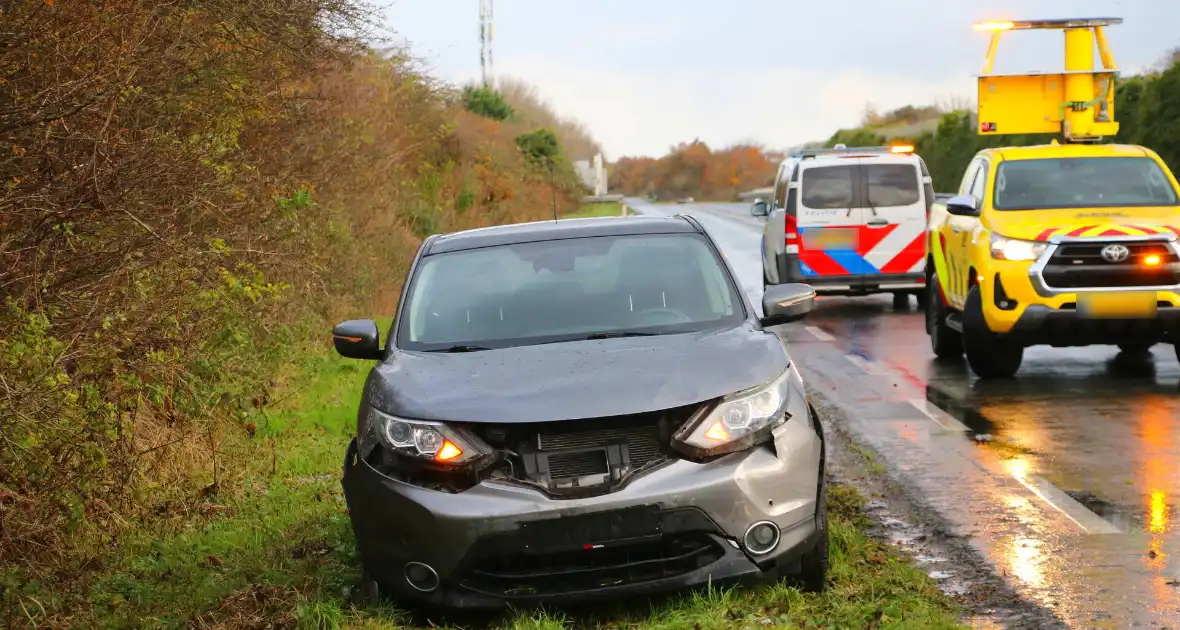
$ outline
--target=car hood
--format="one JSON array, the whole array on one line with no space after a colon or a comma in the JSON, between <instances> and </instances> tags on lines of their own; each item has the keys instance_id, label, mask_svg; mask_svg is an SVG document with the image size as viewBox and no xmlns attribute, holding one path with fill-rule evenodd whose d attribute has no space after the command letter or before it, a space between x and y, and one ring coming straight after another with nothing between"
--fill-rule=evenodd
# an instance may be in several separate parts
<instances>
[{"instance_id":1,"label":"car hood","mask_svg":"<svg viewBox=\"0 0 1180 630\"><path fill-rule=\"evenodd\" d=\"M395 352L388 360L374 368L366 388L369 403L383 411L408 418L427 420L500 423L537 422L602 417L647 412L706 401L772 380L787 368L789 357L775 334L759 330L747 323L731 329L682 334L557 343L463 353Z\"/></svg>"},{"instance_id":2,"label":"car hood","mask_svg":"<svg viewBox=\"0 0 1180 630\"><path fill-rule=\"evenodd\" d=\"M1136 236L1178 233L1180 222L1177 218L1177 207L1135 207L1131 208L1109 208L1007 211L989 212L986 216L987 227L994 233L1014 239L1045 241L1054 236Z\"/></svg>"}]
</instances>

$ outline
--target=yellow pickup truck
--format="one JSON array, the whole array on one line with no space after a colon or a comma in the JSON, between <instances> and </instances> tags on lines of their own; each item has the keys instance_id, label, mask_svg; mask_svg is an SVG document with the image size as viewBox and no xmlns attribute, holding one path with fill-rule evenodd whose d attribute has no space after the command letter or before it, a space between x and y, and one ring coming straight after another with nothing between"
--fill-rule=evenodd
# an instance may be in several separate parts
<instances>
[{"instance_id":1,"label":"yellow pickup truck","mask_svg":"<svg viewBox=\"0 0 1180 630\"><path fill-rule=\"evenodd\" d=\"M926 324L934 353L940 357L965 356L971 368L980 378L1007 378L1019 371L1025 347L1036 345L1069 346L1113 344L1125 352L1143 353L1156 343L1180 343L1180 184L1158 155L1145 147L1099 143L1095 130L1111 134L1118 128L1107 114L1113 111L1113 61L1100 72L1092 72L1093 39L1087 39L1091 68L1084 68L1079 32L1096 38L1105 64L1109 58L1101 28L1117 20L1106 18L1083 21L1000 23L995 33L1014 28L1065 28L1067 41L1067 72L1057 75L980 76L980 133L1043 133L1055 124L1066 132L1065 144L986 149L977 154L966 169L956 196L932 208L928 233ZM1038 103L1027 105L1033 84L1045 92L1060 88L1061 115L1054 120L1054 107L1045 107L1037 118ZM1087 85L1079 87L1070 82L1085 77ZM1054 76L1064 85L1050 87ZM994 38L988 64L995 52ZM1040 101L1052 102L1052 93Z\"/></svg>"}]
</instances>

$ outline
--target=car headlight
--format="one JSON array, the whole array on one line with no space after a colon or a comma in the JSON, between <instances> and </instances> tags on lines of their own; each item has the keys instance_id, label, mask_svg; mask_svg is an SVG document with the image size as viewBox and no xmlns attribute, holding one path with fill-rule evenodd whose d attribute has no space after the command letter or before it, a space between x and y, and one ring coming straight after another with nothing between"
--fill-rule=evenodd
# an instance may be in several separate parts
<instances>
[{"instance_id":1,"label":"car headlight","mask_svg":"<svg viewBox=\"0 0 1180 630\"><path fill-rule=\"evenodd\" d=\"M711 409L705 409L687 422L673 437L673 446L687 454L702 457L709 457L746 449L769 438L772 430L791 417L787 410L790 402L791 380L794 369L790 367L769 383L728 396Z\"/></svg>"},{"instance_id":2,"label":"car headlight","mask_svg":"<svg viewBox=\"0 0 1180 630\"><path fill-rule=\"evenodd\" d=\"M1048 243L1041 242L1018 240L1005 237L992 233L990 240L992 257L999 260L1018 261L1031 261L1036 260L1044 253Z\"/></svg>"},{"instance_id":3,"label":"car headlight","mask_svg":"<svg viewBox=\"0 0 1180 630\"><path fill-rule=\"evenodd\" d=\"M391 454L412 461L447 469L472 467L487 462L495 457L494 451L470 431L443 423L405 419L382 412L370 406L365 407L358 428L358 439L361 457L367 458L375 446L380 445Z\"/></svg>"}]
</instances>

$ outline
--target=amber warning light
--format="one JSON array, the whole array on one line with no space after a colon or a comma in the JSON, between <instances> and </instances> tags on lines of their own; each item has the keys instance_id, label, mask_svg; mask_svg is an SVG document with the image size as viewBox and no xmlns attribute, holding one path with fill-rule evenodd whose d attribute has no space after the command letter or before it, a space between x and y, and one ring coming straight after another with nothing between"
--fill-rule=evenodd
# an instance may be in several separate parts
<instances>
[{"instance_id":1,"label":"amber warning light","mask_svg":"<svg viewBox=\"0 0 1180 630\"><path fill-rule=\"evenodd\" d=\"M913 153L915 147L911 145L894 145L890 147L891 153L896 154L906 154Z\"/></svg>"},{"instance_id":2,"label":"amber warning light","mask_svg":"<svg viewBox=\"0 0 1180 630\"><path fill-rule=\"evenodd\" d=\"M1161 257L1157 255L1149 255L1144 258L1144 264L1147 266L1156 266L1160 265L1161 261Z\"/></svg>"}]
</instances>

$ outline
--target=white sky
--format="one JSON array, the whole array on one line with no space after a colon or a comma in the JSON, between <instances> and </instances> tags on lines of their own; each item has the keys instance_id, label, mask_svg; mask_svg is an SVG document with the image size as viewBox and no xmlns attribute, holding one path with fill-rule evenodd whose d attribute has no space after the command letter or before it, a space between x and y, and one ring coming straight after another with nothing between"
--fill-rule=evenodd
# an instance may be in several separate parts
<instances>
[{"instance_id":1,"label":"white sky","mask_svg":"<svg viewBox=\"0 0 1180 630\"><path fill-rule=\"evenodd\" d=\"M986 53L987 36L971 30L971 23L985 19L1121 16L1125 23L1107 29L1114 56L1125 73L1156 64L1169 49L1180 44L1180 1L1168 0L597 0L498 0L495 4L495 75L519 77L531 83L563 115L583 121L602 144L609 160L625 155L663 155L673 144L698 138L715 147L750 140L777 149L826 138L838 128L856 125L869 102L882 111L903 105L974 99L974 78ZM385 0L385 23L438 78L457 83L472 81L479 77L478 0ZM996 71L1049 70L1061 68L1061 31L1008 33L1000 48Z\"/></svg>"}]
</instances>

